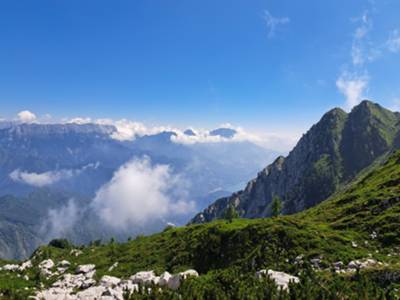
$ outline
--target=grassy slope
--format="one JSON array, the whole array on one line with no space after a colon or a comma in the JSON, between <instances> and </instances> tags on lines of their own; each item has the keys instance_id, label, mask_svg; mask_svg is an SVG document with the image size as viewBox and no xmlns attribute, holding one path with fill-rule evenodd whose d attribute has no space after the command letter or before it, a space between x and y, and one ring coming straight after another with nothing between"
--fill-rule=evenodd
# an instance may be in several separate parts
<instances>
[{"instance_id":1,"label":"grassy slope","mask_svg":"<svg viewBox=\"0 0 400 300\"><path fill-rule=\"evenodd\" d=\"M36 263L50 257L57 261L66 259L72 262L71 271L79 264L95 263L97 267L97 276L101 277L104 273L121 277L128 277L136 272L151 269L159 273L165 270L175 272L190 268L194 268L202 274L217 272L232 268L244 273L263 268L270 268L291 273L297 273L299 267L293 263L296 256L303 255L308 259L322 256L323 265L329 267L330 263L341 260L346 263L354 259L372 257L389 265L386 269L399 269L400 256L400 151L391 156L384 165L363 176L340 193L316 207L295 215L256 220L238 219L231 223L221 220L212 223L171 229L161 233L146 237L140 237L122 244L110 243L100 246L82 247L83 254L77 257L70 255L70 251L51 247L40 247L33 256ZM106 270L117 261L120 265L111 272ZM35 268L29 272L30 278L35 278ZM374 231L378 234L376 240L369 235ZM0 276L0 288L6 284ZM352 247L352 241L358 242L359 247ZM24 284L32 286L32 281ZM14 284L22 284L18 281Z\"/></svg>"},{"instance_id":2,"label":"grassy slope","mask_svg":"<svg viewBox=\"0 0 400 300\"><path fill-rule=\"evenodd\" d=\"M323 255L327 263L342 260L346 262L357 258L366 257L371 254L381 261L396 260L396 256L389 259L386 254L395 252L400 243L400 151L390 157L384 165L365 175L340 193L316 207L295 215L253 220L243 219L235 220L231 223L221 220L209 224L195 225L172 229L147 237L140 237L126 243L83 248L84 254L76 258L72 258L67 251L45 247L39 250L45 256L69 259L78 263L95 263L100 271L105 271L117 260L121 266L114 271L114 275L125 276L144 269L167 270L174 272L190 267L196 269L202 273L235 265L245 270L255 269L268 266L293 271L293 264L286 264L302 253L310 258ZM378 237L374 239L369 235L375 231ZM358 243L359 247L352 247L352 240Z\"/></svg>"}]
</instances>

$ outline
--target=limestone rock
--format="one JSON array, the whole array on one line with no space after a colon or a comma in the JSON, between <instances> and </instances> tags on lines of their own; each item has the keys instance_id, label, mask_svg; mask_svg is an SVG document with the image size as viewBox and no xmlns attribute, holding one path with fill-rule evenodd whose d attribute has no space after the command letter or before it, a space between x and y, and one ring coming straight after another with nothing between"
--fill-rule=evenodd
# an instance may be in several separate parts
<instances>
[{"instance_id":1,"label":"limestone rock","mask_svg":"<svg viewBox=\"0 0 400 300\"><path fill-rule=\"evenodd\" d=\"M104 275L100 280L100 285L105 287L108 288L117 286L121 281L121 279L112 276Z\"/></svg>"},{"instance_id":2,"label":"limestone rock","mask_svg":"<svg viewBox=\"0 0 400 300\"><path fill-rule=\"evenodd\" d=\"M95 271L95 265L93 264L87 264L85 265L79 265L76 269L76 273L79 274L83 273L84 274L89 273Z\"/></svg>"},{"instance_id":3,"label":"limestone rock","mask_svg":"<svg viewBox=\"0 0 400 300\"><path fill-rule=\"evenodd\" d=\"M268 276L272 279L274 280L278 287L279 287L284 290L288 289L289 282L297 283L301 282L300 281L298 277L287 274L287 273L270 270L261 270L257 272L256 273L257 278L261 278L264 276Z\"/></svg>"}]
</instances>

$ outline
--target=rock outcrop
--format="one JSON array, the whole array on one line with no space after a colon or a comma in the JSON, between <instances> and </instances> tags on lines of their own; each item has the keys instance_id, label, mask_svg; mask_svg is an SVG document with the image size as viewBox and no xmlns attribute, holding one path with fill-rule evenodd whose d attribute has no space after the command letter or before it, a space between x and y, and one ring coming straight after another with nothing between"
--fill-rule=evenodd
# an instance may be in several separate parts
<instances>
[{"instance_id":1,"label":"rock outcrop","mask_svg":"<svg viewBox=\"0 0 400 300\"><path fill-rule=\"evenodd\" d=\"M184 280L192 276L195 277L199 276L195 270L189 270L173 275L167 272L162 273L161 276L157 276L153 271L142 271L135 274L128 279L122 279L112 276L106 275L102 276L98 283L93 277L96 271L95 265L81 265L76 268L75 274L65 274L52 284L50 288L40 291L32 298L39 300L55 300L59 299L78 300L101 299L107 299L124 300L124 295L130 295L139 291L140 287L145 288L150 288L154 286L166 287L174 290L178 289ZM49 266L49 261L44 261L43 265Z\"/></svg>"}]
</instances>

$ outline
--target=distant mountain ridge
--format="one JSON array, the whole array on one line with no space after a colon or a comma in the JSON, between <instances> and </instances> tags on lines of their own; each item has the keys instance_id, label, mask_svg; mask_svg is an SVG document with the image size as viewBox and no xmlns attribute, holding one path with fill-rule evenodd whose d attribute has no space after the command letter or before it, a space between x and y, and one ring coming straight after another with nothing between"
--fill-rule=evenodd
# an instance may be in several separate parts
<instances>
[{"instance_id":1,"label":"distant mountain ridge","mask_svg":"<svg viewBox=\"0 0 400 300\"><path fill-rule=\"evenodd\" d=\"M48 237L41 230L50 210L60 211L66 207L70 199L74 199L74 203L79 212L91 213L89 205L100 188L111 181L116 171L122 166L136 159L148 158L153 166L158 165L167 166L172 174L184 178L190 198L198 210L207 207L216 196L229 195L235 186L252 177L262 165L270 161L278 154L274 151L267 150L250 142L238 141L184 144L171 140L178 134L172 131L136 137L134 141L122 141L112 138L117 129L113 126L93 124L22 124L15 122L2 122L0 129L0 257L13 258L27 257L40 243L46 242ZM69 230L67 237L78 243L84 243L95 239L115 237L123 239L127 237L125 233L108 230L93 216L79 215L78 218L84 218L84 222L78 221L80 225ZM189 220L193 211L173 219L159 220L147 228L133 228L128 235L151 233L163 229L167 221L182 225Z\"/></svg>"},{"instance_id":2,"label":"distant mountain ridge","mask_svg":"<svg viewBox=\"0 0 400 300\"><path fill-rule=\"evenodd\" d=\"M326 199L335 192L345 183L353 179L362 170L370 165L377 159L394 148L398 147L400 137L400 114L392 112L375 103L365 100L348 113L339 108L333 109L325 114L300 140L287 157L280 156L270 165L260 172L256 178L249 182L244 190L233 194L229 197L219 199L192 219L191 223L203 223L222 217L228 206L233 205L241 216L247 218L265 217L271 215L270 206L273 196L279 196L282 200L284 205L283 212L287 214L295 213L314 206Z\"/></svg>"}]
</instances>

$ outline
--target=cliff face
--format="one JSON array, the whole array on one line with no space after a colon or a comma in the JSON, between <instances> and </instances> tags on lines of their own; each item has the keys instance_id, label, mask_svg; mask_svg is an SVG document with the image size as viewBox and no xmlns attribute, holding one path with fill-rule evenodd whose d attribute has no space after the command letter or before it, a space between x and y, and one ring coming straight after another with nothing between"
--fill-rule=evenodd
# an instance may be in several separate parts
<instances>
[{"instance_id":1,"label":"cliff face","mask_svg":"<svg viewBox=\"0 0 400 300\"><path fill-rule=\"evenodd\" d=\"M207 222L223 216L224 212L229 205L233 204L236 208L241 217L250 218L266 217L270 215L270 204L274 195L279 196L282 200L284 205L283 212L287 214L304 210L321 202L337 191L340 185L352 179L363 169L372 164L375 160L389 151L396 145L398 132L399 115L369 101L363 101L348 114L340 109L336 108L326 113L301 139L287 157L278 157L274 162L259 173L257 177L248 183L245 190L235 193L229 197L219 199L202 212L195 216L191 223L198 223Z\"/></svg>"}]
</instances>

